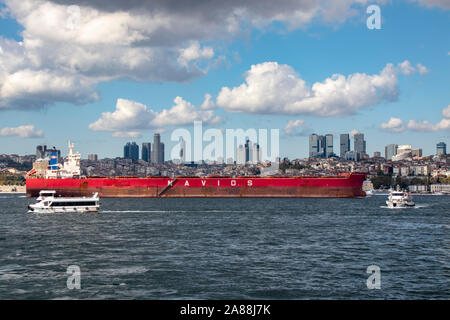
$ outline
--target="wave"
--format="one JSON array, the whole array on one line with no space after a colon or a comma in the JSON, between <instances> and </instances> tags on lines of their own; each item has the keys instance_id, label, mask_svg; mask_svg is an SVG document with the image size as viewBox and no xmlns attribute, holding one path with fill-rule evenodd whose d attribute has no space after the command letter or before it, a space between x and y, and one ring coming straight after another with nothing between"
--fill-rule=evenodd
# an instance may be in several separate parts
<instances>
[{"instance_id":1,"label":"wave","mask_svg":"<svg viewBox=\"0 0 450 320\"><path fill-rule=\"evenodd\" d=\"M425 208L431 206L428 204L419 204L421 205L416 205L412 207L392 207L384 206L380 206L380 208L393 209L418 209Z\"/></svg>"}]
</instances>

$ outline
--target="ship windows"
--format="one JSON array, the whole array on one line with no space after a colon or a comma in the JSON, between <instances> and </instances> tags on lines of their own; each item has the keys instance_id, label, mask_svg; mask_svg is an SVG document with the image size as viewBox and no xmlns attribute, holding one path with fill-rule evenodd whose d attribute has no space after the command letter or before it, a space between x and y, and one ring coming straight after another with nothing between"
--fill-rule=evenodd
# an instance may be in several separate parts
<instances>
[{"instance_id":1,"label":"ship windows","mask_svg":"<svg viewBox=\"0 0 450 320\"><path fill-rule=\"evenodd\" d=\"M97 205L95 201L84 201L74 202L70 201L72 202L54 202L49 206L54 207L58 207L75 206L95 206Z\"/></svg>"}]
</instances>

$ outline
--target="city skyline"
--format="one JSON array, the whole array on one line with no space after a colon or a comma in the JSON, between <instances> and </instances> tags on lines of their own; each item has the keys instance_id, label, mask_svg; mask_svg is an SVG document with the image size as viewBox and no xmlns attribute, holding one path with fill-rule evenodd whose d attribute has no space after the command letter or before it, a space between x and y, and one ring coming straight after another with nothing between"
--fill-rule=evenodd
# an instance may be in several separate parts
<instances>
[{"instance_id":1,"label":"city skyline","mask_svg":"<svg viewBox=\"0 0 450 320\"><path fill-rule=\"evenodd\" d=\"M427 154L435 154L436 143L449 141L450 117L448 86L450 50L447 40L450 23L448 5L427 5L422 1L400 1L393 3L379 3L382 20L381 29L368 29L366 25L368 3L357 1L339 2L341 6L329 7L322 0L308 8L300 2L283 2L267 11L242 3L242 16L232 16L237 9L232 2L204 12L202 7L183 14L185 27L205 23L210 27L211 34L206 34L196 29L189 34L176 30L152 26L148 8L144 6L138 16L136 7L130 7L130 19L118 22L114 17L124 9L113 3L107 12L97 5L86 6L86 2L22 1L0 1L0 62L4 67L0 73L0 153L15 154L30 154L37 144L64 146L70 138L84 156L96 152L100 158L122 156L120 151L127 141L136 141L138 145L150 141L154 132L160 132L167 151L177 143L170 140L170 133L180 127L192 132L192 122L197 119L214 128L275 128L280 129L280 157L303 158L308 156L308 137L311 132L326 132L334 136L334 153L339 154L339 135L346 132L364 132L368 154L382 152L387 144L407 145L413 143ZM218 12L231 20L195 21L196 14L207 17ZM69 4L79 8L79 21L72 18ZM102 32L91 29L99 20L103 21ZM166 42L155 44L155 29ZM97 46L106 54L97 57L91 49ZM176 17L161 8L169 21ZM35 13L46 9L45 20ZM146 21L137 25L133 21Z\"/></svg>"}]
</instances>

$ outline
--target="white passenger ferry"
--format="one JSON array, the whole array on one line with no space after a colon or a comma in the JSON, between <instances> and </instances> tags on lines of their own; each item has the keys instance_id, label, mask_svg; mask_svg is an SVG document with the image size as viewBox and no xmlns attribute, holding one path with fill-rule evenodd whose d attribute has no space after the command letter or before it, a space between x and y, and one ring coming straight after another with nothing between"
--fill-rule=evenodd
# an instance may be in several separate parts
<instances>
[{"instance_id":1,"label":"white passenger ferry","mask_svg":"<svg viewBox=\"0 0 450 320\"><path fill-rule=\"evenodd\" d=\"M39 197L37 199L37 203L29 205L28 208L30 213L61 213L72 212L91 213L95 213L99 211L99 197L97 192L91 197L56 197L56 191L50 191L46 190L39 193Z\"/></svg>"},{"instance_id":2,"label":"white passenger ferry","mask_svg":"<svg viewBox=\"0 0 450 320\"><path fill-rule=\"evenodd\" d=\"M400 191L398 187L396 191L390 190L390 193L388 199L386 203L389 208L402 208L412 207L416 206L411 196L406 192Z\"/></svg>"}]
</instances>

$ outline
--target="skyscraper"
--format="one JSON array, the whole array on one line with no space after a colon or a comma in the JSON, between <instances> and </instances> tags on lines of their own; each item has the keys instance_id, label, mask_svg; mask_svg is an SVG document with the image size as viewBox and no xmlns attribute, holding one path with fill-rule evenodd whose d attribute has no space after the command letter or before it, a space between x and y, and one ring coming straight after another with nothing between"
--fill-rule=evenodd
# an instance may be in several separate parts
<instances>
[{"instance_id":1,"label":"skyscraper","mask_svg":"<svg viewBox=\"0 0 450 320\"><path fill-rule=\"evenodd\" d=\"M319 152L319 136L316 134L311 134L309 137L309 157L312 158L316 156Z\"/></svg>"},{"instance_id":2,"label":"skyscraper","mask_svg":"<svg viewBox=\"0 0 450 320\"><path fill-rule=\"evenodd\" d=\"M182 138L181 137L180 146L180 153L179 155L181 163L185 163L186 161L186 143L184 139Z\"/></svg>"},{"instance_id":3,"label":"skyscraper","mask_svg":"<svg viewBox=\"0 0 450 320\"><path fill-rule=\"evenodd\" d=\"M387 160L391 160L393 159L391 158L397 154L397 150L398 146L397 144L390 144L385 147L385 159Z\"/></svg>"},{"instance_id":4,"label":"skyscraper","mask_svg":"<svg viewBox=\"0 0 450 320\"><path fill-rule=\"evenodd\" d=\"M38 159L42 159L46 157L46 153L47 147L46 145L38 145L36 148L36 158Z\"/></svg>"},{"instance_id":5,"label":"skyscraper","mask_svg":"<svg viewBox=\"0 0 450 320\"><path fill-rule=\"evenodd\" d=\"M156 164L160 164L164 162L164 144L160 142L160 135L159 133L155 133L154 136L153 148L151 154L151 162Z\"/></svg>"},{"instance_id":6,"label":"skyscraper","mask_svg":"<svg viewBox=\"0 0 450 320\"><path fill-rule=\"evenodd\" d=\"M446 155L446 144L443 142L439 142L436 146L436 151L437 149L436 154L439 155Z\"/></svg>"},{"instance_id":7,"label":"skyscraper","mask_svg":"<svg viewBox=\"0 0 450 320\"><path fill-rule=\"evenodd\" d=\"M151 160L151 143L142 143L142 160L148 162L152 161Z\"/></svg>"},{"instance_id":8,"label":"skyscraper","mask_svg":"<svg viewBox=\"0 0 450 320\"><path fill-rule=\"evenodd\" d=\"M251 161L250 160L251 152L250 148L251 150L251 144L249 139L247 139L244 148L245 146L245 162Z\"/></svg>"},{"instance_id":9,"label":"skyscraper","mask_svg":"<svg viewBox=\"0 0 450 320\"><path fill-rule=\"evenodd\" d=\"M254 164L256 164L260 162L261 161L260 148L259 144L255 143L254 142L252 149L251 162Z\"/></svg>"},{"instance_id":10,"label":"skyscraper","mask_svg":"<svg viewBox=\"0 0 450 320\"><path fill-rule=\"evenodd\" d=\"M240 144L236 151L236 164L244 165L246 162L246 150L245 146L241 145Z\"/></svg>"},{"instance_id":11,"label":"skyscraper","mask_svg":"<svg viewBox=\"0 0 450 320\"><path fill-rule=\"evenodd\" d=\"M332 155L333 155L333 135L331 134L326 134L324 138L325 143L324 148L325 157L328 158Z\"/></svg>"},{"instance_id":12,"label":"skyscraper","mask_svg":"<svg viewBox=\"0 0 450 320\"><path fill-rule=\"evenodd\" d=\"M340 156L341 158L345 158L345 156L346 152L350 151L350 135L348 134L341 134L340 137Z\"/></svg>"},{"instance_id":13,"label":"skyscraper","mask_svg":"<svg viewBox=\"0 0 450 320\"><path fill-rule=\"evenodd\" d=\"M325 158L329 157L334 154L333 151L333 135L331 134L327 134L324 136L315 134L311 134L309 138L309 157L312 158Z\"/></svg>"},{"instance_id":14,"label":"skyscraper","mask_svg":"<svg viewBox=\"0 0 450 320\"><path fill-rule=\"evenodd\" d=\"M362 133L356 133L354 136L354 150L361 153L366 154L366 142L364 139L364 134Z\"/></svg>"},{"instance_id":15,"label":"skyscraper","mask_svg":"<svg viewBox=\"0 0 450 320\"><path fill-rule=\"evenodd\" d=\"M135 143L137 142L131 142L133 143L128 142L124 147L124 158L129 159L135 160L135 161L139 160L139 146Z\"/></svg>"}]
</instances>

